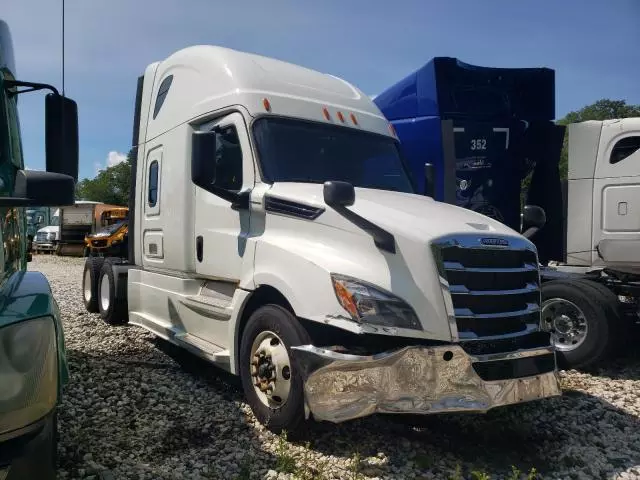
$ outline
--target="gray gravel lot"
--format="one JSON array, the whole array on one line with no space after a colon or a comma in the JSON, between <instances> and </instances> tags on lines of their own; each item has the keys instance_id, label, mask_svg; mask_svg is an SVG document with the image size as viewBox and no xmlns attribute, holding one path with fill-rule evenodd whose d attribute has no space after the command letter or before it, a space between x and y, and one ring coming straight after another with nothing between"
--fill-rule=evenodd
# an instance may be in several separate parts
<instances>
[{"instance_id":1,"label":"gray gravel lot","mask_svg":"<svg viewBox=\"0 0 640 480\"><path fill-rule=\"evenodd\" d=\"M288 442L259 427L243 400L239 384L228 375L133 326L109 327L97 315L86 313L80 296L83 259L35 255L28 269L42 271L49 279L63 315L71 377L59 413L60 442L59 451L60 478L157 479L340 478L351 479L378 478L382 479L525 478L533 466L538 472L538 478L581 479L607 479L640 478L640 355L631 353L594 374L562 372L564 397L493 411L484 416L470 415L433 416L407 420L399 417L373 417L339 425L313 424L307 444ZM521 478L511 472L514 465L522 472Z\"/></svg>"}]
</instances>

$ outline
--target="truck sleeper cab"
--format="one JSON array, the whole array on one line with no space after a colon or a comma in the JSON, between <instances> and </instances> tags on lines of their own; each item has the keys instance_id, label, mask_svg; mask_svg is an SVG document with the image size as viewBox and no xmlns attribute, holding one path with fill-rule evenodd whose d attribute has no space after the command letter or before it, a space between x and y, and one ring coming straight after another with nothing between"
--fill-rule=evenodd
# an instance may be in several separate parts
<instances>
[{"instance_id":1,"label":"truck sleeper cab","mask_svg":"<svg viewBox=\"0 0 640 480\"><path fill-rule=\"evenodd\" d=\"M542 327L551 332L561 365L570 368L592 367L614 354L625 350L634 328L640 323L638 306L640 302L640 258L638 254L640 227L637 212L640 207L640 196L638 188L640 149L640 117L597 121L585 121L568 125L568 177L567 194L563 207L566 220L566 251L563 256L541 269Z\"/></svg>"},{"instance_id":2,"label":"truck sleeper cab","mask_svg":"<svg viewBox=\"0 0 640 480\"><path fill-rule=\"evenodd\" d=\"M338 78L273 59L213 46L195 46L178 51L165 60L148 65L137 86L133 141L136 150L131 189L127 258L87 258L83 278L83 298L88 311L98 312L106 322L136 324L240 376L247 400L259 421L275 432L295 429L307 418L339 422L379 412L420 413L485 410L504 405L560 395L550 334L539 331L539 278L536 247L518 233L483 215L417 194L405 167L393 129L370 99L354 86Z\"/></svg>"}]
</instances>

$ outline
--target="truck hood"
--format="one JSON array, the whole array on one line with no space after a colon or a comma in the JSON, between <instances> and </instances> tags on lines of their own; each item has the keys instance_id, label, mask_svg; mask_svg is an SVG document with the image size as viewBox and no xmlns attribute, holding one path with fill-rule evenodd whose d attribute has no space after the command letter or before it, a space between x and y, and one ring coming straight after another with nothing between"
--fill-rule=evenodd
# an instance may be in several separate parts
<instances>
[{"instance_id":1,"label":"truck hood","mask_svg":"<svg viewBox=\"0 0 640 480\"><path fill-rule=\"evenodd\" d=\"M356 201L349 209L393 234L419 242L427 241L447 235L464 233L495 234L520 237L519 233L499 222L483 215L464 208L436 201L427 196L361 188L356 188ZM302 204L323 208L324 212L314 221L325 225L367 235L367 233L326 205L323 200L323 185L317 184L285 183L275 183L269 191L269 195Z\"/></svg>"},{"instance_id":2,"label":"truck hood","mask_svg":"<svg viewBox=\"0 0 640 480\"><path fill-rule=\"evenodd\" d=\"M58 233L59 231L59 226L47 226L42 228L37 231L39 233Z\"/></svg>"},{"instance_id":3,"label":"truck hood","mask_svg":"<svg viewBox=\"0 0 640 480\"><path fill-rule=\"evenodd\" d=\"M339 212L324 203L322 184L281 183L272 185L263 195L272 198L263 202L267 213L264 233L256 249L254 282L273 286L295 300L293 308L301 317L350 329L342 310L327 279L327 273L339 274L366 282L401 298L412 307L422 324L421 331L398 330L397 335L418 337L450 342L453 338L449 322L450 316L439 277L439 267L431 245L441 239L452 236L461 239L477 238L479 247L481 238L501 238L514 245L533 245L518 233L497 221L467 209L439 202L421 195L357 188L355 203L346 208L393 235L395 254L376 246L370 234ZM313 297L297 292L301 285L314 291ZM337 310L327 313L326 306L333 304ZM289 280L277 283L276 275ZM305 300L295 303L296 295Z\"/></svg>"}]
</instances>

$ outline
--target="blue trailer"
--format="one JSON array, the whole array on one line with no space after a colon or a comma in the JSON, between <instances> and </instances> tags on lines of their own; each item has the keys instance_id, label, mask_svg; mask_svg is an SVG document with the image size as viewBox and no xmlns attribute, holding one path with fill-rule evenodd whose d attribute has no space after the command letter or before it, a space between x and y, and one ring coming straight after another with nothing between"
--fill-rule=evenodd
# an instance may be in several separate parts
<instances>
[{"instance_id":1,"label":"blue trailer","mask_svg":"<svg viewBox=\"0 0 640 480\"><path fill-rule=\"evenodd\" d=\"M520 230L522 180L530 174L532 182L525 202L543 207L547 216L546 224L532 239L538 248L541 261L563 259L565 246L563 196L558 167L564 134L564 127L555 125L555 71L548 68L496 68L472 65L450 57L436 57L378 95L374 101L394 127L418 189L424 194L426 163L433 164L435 172L435 199L474 210L494 218L515 229Z\"/></svg>"}]
</instances>

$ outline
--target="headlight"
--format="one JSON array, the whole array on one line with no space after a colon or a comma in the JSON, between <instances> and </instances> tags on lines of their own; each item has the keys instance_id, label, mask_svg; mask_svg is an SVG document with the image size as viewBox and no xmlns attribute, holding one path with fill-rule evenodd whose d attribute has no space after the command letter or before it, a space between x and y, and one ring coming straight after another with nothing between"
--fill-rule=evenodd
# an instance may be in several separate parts
<instances>
[{"instance_id":1,"label":"headlight","mask_svg":"<svg viewBox=\"0 0 640 480\"><path fill-rule=\"evenodd\" d=\"M332 274L331 276L335 293L339 302L355 321L375 325L414 329L423 329L414 311L406 302L392 294L381 290L367 283L341 275Z\"/></svg>"},{"instance_id":2,"label":"headlight","mask_svg":"<svg viewBox=\"0 0 640 480\"><path fill-rule=\"evenodd\" d=\"M42 418L54 408L57 397L58 376L57 363L57 344L54 324L51 317L43 317L0 328L0 433L6 432L24 427Z\"/></svg>"}]
</instances>

